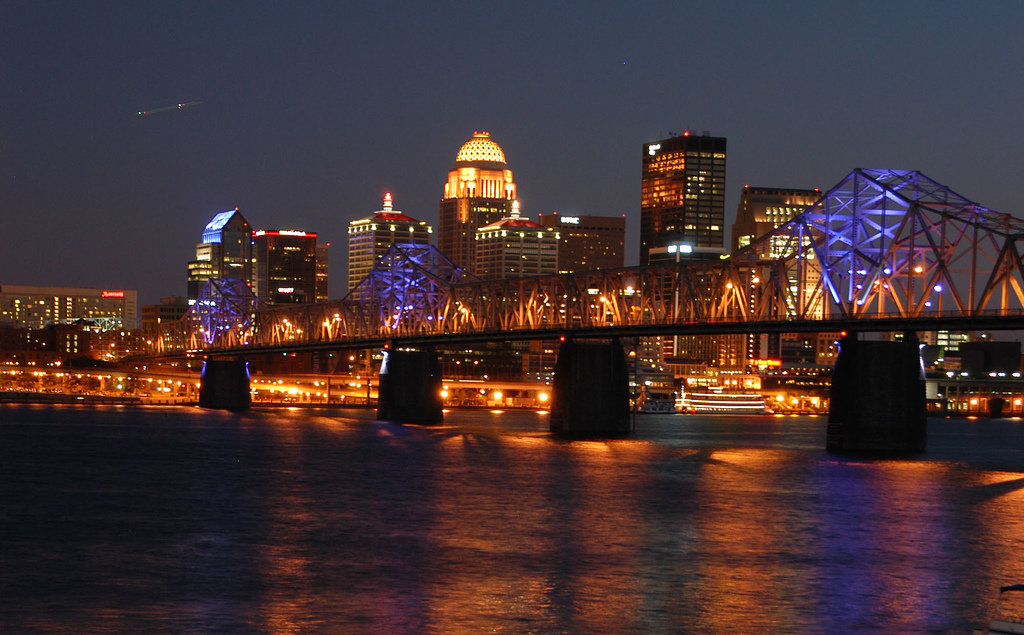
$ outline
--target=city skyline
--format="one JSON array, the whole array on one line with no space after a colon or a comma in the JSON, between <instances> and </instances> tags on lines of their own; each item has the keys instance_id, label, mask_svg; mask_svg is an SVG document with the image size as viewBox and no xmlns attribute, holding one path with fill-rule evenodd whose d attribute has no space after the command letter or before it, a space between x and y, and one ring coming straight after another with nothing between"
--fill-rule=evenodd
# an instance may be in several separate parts
<instances>
[{"instance_id":1,"label":"city skyline","mask_svg":"<svg viewBox=\"0 0 1024 635\"><path fill-rule=\"evenodd\" d=\"M729 139L724 226L731 227L743 186L828 189L856 166L920 170L983 205L1018 216L1015 176L1024 158L1015 106L1021 102L1017 28L1024 16L1021 5L966 7L949 2L828 6L805 2L786 10L726 3L712 7L671 4L524 5L470 13L469 5L360 7L248 5L245 10L226 6L109 4L53 6L16 2L0 7L0 75L9 89L0 98L0 212L6 224L0 257L4 284L138 289L141 305L185 292L184 271L204 225L217 212L238 206L255 227L286 227L314 231L333 244L332 280L343 279L346 224L376 209L385 191L392 191L407 213L437 227L437 208L454 154L474 130L488 130L505 151L527 217L552 213L627 216L626 264L637 264L642 145L688 129Z\"/></svg>"}]
</instances>

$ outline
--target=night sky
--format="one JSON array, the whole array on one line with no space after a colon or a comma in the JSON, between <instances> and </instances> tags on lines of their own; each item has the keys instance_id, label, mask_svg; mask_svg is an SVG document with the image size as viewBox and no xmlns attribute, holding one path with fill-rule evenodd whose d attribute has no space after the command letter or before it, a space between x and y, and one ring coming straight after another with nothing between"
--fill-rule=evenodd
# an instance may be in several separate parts
<instances>
[{"instance_id":1,"label":"night sky","mask_svg":"<svg viewBox=\"0 0 1024 635\"><path fill-rule=\"evenodd\" d=\"M828 189L855 167L917 169L987 207L1021 216L1020 180L1024 163L1024 2L758 2L423 3L139 2L6 2L0 11L0 283L137 289L142 304L185 293L185 271L204 226L216 212L237 206L255 228L312 230L332 243L332 297L341 297L347 222L380 208L384 191L393 191L396 209L436 225L439 200L457 149L477 130L488 130L506 153L525 213L628 215L627 265L638 262L639 190L642 144L687 129L728 137L727 224L731 226L742 185ZM138 112L189 102L201 103L139 117Z\"/></svg>"}]
</instances>

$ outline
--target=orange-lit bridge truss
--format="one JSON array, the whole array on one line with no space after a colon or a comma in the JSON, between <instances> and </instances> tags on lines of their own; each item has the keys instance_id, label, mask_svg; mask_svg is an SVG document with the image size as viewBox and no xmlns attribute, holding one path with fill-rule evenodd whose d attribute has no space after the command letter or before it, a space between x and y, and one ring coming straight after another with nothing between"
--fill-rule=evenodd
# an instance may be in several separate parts
<instances>
[{"instance_id":1,"label":"orange-lit bridge truss","mask_svg":"<svg viewBox=\"0 0 1024 635\"><path fill-rule=\"evenodd\" d=\"M1024 221L975 204L915 171L857 169L801 214L728 258L707 262L671 263L611 270L493 281L473 280L433 248L421 245L396 245L346 299L296 307L258 309L245 327L222 329L208 346L199 322L187 317L158 338L156 354L188 350L299 349L371 345L391 341L496 340L557 335L616 336L691 333L834 331L845 329L878 330L1024 328L1024 263L1021 252Z\"/></svg>"}]
</instances>

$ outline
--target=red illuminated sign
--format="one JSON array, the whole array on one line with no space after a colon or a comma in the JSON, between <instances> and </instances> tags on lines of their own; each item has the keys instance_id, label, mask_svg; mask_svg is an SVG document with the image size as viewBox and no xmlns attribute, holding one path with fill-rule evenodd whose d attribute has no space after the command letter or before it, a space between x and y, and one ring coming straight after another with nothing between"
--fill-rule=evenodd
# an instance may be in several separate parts
<instances>
[{"instance_id":1,"label":"red illuminated sign","mask_svg":"<svg viewBox=\"0 0 1024 635\"><path fill-rule=\"evenodd\" d=\"M118 290L102 290L102 298L124 298L124 291Z\"/></svg>"},{"instance_id":2,"label":"red illuminated sign","mask_svg":"<svg viewBox=\"0 0 1024 635\"><path fill-rule=\"evenodd\" d=\"M284 230L276 231L258 230L254 232L254 236L258 237L263 236L286 236L309 237L315 238L318 235L314 232L308 232L296 230Z\"/></svg>"},{"instance_id":3,"label":"red illuminated sign","mask_svg":"<svg viewBox=\"0 0 1024 635\"><path fill-rule=\"evenodd\" d=\"M748 362L749 365L758 366L769 366L774 367L781 366L781 360L765 359L749 359Z\"/></svg>"}]
</instances>

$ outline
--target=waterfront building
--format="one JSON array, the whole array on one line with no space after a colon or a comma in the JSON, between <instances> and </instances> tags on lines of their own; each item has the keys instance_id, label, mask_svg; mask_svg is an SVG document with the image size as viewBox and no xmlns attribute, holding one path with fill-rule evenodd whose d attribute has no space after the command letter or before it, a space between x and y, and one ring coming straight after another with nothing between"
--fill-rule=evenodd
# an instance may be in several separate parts
<instances>
[{"instance_id":1,"label":"waterfront building","mask_svg":"<svg viewBox=\"0 0 1024 635\"><path fill-rule=\"evenodd\" d=\"M770 360L785 370L802 367L817 367L832 368L838 356L839 345L843 332L830 332L753 334L747 337L749 344L746 353L746 362L748 366L757 366L759 362Z\"/></svg>"},{"instance_id":2,"label":"waterfront building","mask_svg":"<svg viewBox=\"0 0 1024 635\"><path fill-rule=\"evenodd\" d=\"M39 329L0 325L0 365L17 366L59 367L84 360L100 360L110 362L143 352L142 333L138 329L104 328L85 320L73 323L51 324Z\"/></svg>"},{"instance_id":3,"label":"waterfront building","mask_svg":"<svg viewBox=\"0 0 1024 635\"><path fill-rule=\"evenodd\" d=\"M686 259L720 252L724 246L724 211L726 164L726 138L695 134L686 131L682 135L644 144L642 158L641 199L640 262L647 265L651 262L649 256L652 248L683 244L691 249L683 253Z\"/></svg>"},{"instance_id":4,"label":"waterfront building","mask_svg":"<svg viewBox=\"0 0 1024 635\"><path fill-rule=\"evenodd\" d=\"M31 329L20 326L0 324L0 365L7 366L61 366L65 360L65 356L60 353L56 347L57 339L56 333L58 327L52 325L43 329ZM62 329L75 328L62 325Z\"/></svg>"},{"instance_id":5,"label":"waterfront building","mask_svg":"<svg viewBox=\"0 0 1024 635\"><path fill-rule=\"evenodd\" d=\"M234 208L215 215L205 227L200 242L196 247L196 258L188 263L187 288L187 296L190 304L194 303L205 284L212 278L230 278L242 280L251 285L253 273L252 260L252 228L238 209Z\"/></svg>"},{"instance_id":6,"label":"waterfront building","mask_svg":"<svg viewBox=\"0 0 1024 635\"><path fill-rule=\"evenodd\" d=\"M80 321L88 321L103 330L115 329L133 329L138 327L137 290L29 286L0 284L0 323L10 326L37 329L52 325L69 324Z\"/></svg>"},{"instance_id":7,"label":"waterfront building","mask_svg":"<svg viewBox=\"0 0 1024 635\"><path fill-rule=\"evenodd\" d=\"M317 269L316 265L317 233L297 230L259 230L253 233L254 276L252 286L254 295L266 304L304 304L314 302L316 297Z\"/></svg>"},{"instance_id":8,"label":"waterfront building","mask_svg":"<svg viewBox=\"0 0 1024 635\"><path fill-rule=\"evenodd\" d=\"M91 340L92 349L86 354L91 358L111 362L144 352L145 348L143 344L144 338L141 331L137 329L128 330L124 329L115 329L97 332L94 328Z\"/></svg>"},{"instance_id":9,"label":"waterfront building","mask_svg":"<svg viewBox=\"0 0 1024 635\"><path fill-rule=\"evenodd\" d=\"M539 225L551 231L557 231L559 235L557 271L561 273L602 269L620 268L624 266L625 258L625 216L566 215L554 212L539 216Z\"/></svg>"},{"instance_id":10,"label":"waterfront building","mask_svg":"<svg viewBox=\"0 0 1024 635\"><path fill-rule=\"evenodd\" d=\"M484 279L511 278L556 273L559 244L559 232L545 227L520 216L518 201L514 201L509 216L477 229L476 234L475 266L477 275Z\"/></svg>"},{"instance_id":11,"label":"waterfront building","mask_svg":"<svg viewBox=\"0 0 1024 635\"><path fill-rule=\"evenodd\" d=\"M376 211L368 217L350 221L348 229L348 287L350 291L361 282L393 244L398 243L430 244L433 228L424 221L415 219L394 208L392 194L388 191L384 197L382 209Z\"/></svg>"},{"instance_id":12,"label":"waterfront building","mask_svg":"<svg viewBox=\"0 0 1024 635\"><path fill-rule=\"evenodd\" d=\"M460 267L475 274L476 230L509 216L512 210L512 201L516 199L516 186L501 147L491 139L489 132L474 132L471 139L461 146L456 155L454 167L449 173L440 207L437 247Z\"/></svg>"}]
</instances>

